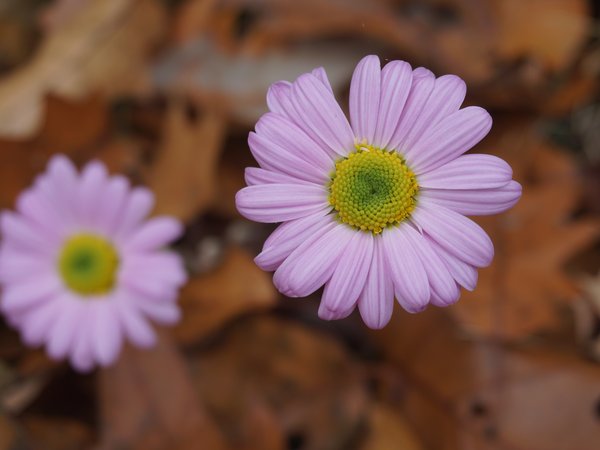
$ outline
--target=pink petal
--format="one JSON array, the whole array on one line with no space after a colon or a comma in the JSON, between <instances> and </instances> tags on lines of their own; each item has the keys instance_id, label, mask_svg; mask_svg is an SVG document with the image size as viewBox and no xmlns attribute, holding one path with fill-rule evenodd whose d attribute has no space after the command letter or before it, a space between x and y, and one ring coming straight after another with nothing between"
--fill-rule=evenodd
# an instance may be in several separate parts
<instances>
[{"instance_id":1,"label":"pink petal","mask_svg":"<svg viewBox=\"0 0 600 450\"><path fill-rule=\"evenodd\" d=\"M4 241L34 253L40 254L41 253L47 256L55 256L60 244L60 240L40 232L40 229L36 227L34 223L19 215L9 211L5 211L0 214L0 231L3 237Z\"/></svg>"},{"instance_id":2,"label":"pink petal","mask_svg":"<svg viewBox=\"0 0 600 450\"><path fill-rule=\"evenodd\" d=\"M118 311L118 318L125 336L135 345L141 348L149 348L155 345L156 341L156 334L149 324L133 306L131 299L122 299L124 300L114 303Z\"/></svg>"},{"instance_id":3,"label":"pink petal","mask_svg":"<svg viewBox=\"0 0 600 450\"><path fill-rule=\"evenodd\" d=\"M307 134L315 133L328 147L331 151L344 156L354 149L354 138L352 130L342 110L331 92L313 74L304 74L299 77L292 87L292 103L298 115L297 122Z\"/></svg>"},{"instance_id":4,"label":"pink petal","mask_svg":"<svg viewBox=\"0 0 600 450\"><path fill-rule=\"evenodd\" d=\"M493 245L489 237L481 227L471 220L446 208L437 205L426 199L421 199L419 206L414 212L411 219L440 245L453 255L467 263L476 267L485 267L491 263L494 252Z\"/></svg>"},{"instance_id":5,"label":"pink petal","mask_svg":"<svg viewBox=\"0 0 600 450\"><path fill-rule=\"evenodd\" d=\"M105 192L108 177L106 167L98 161L94 161L89 163L83 168L77 193L78 203L77 208L79 212L79 217L83 225L91 227L95 225L98 211L98 204Z\"/></svg>"},{"instance_id":6,"label":"pink petal","mask_svg":"<svg viewBox=\"0 0 600 450\"><path fill-rule=\"evenodd\" d=\"M460 110L442 119L436 126L429 130L425 136L406 153L407 160L411 168L419 175L448 163L469 150L486 136L490 129L492 124L491 116L482 108L472 106Z\"/></svg>"},{"instance_id":7,"label":"pink petal","mask_svg":"<svg viewBox=\"0 0 600 450\"><path fill-rule=\"evenodd\" d=\"M27 310L26 315L22 318L20 328L24 342L30 346L39 346L46 340L50 333L51 329L62 310L62 304L51 298L46 301L41 303L34 308ZM12 312L7 316L11 317L13 314Z\"/></svg>"},{"instance_id":8,"label":"pink petal","mask_svg":"<svg viewBox=\"0 0 600 450\"><path fill-rule=\"evenodd\" d=\"M451 305L455 303L459 300L460 296L460 289L457 285L452 297L442 297L432 290L430 302L434 305L438 307L446 307Z\"/></svg>"},{"instance_id":9,"label":"pink petal","mask_svg":"<svg viewBox=\"0 0 600 450\"><path fill-rule=\"evenodd\" d=\"M311 73L324 84L324 85L333 95L333 90L326 73L325 69L323 67L320 67L313 69Z\"/></svg>"},{"instance_id":10,"label":"pink petal","mask_svg":"<svg viewBox=\"0 0 600 450\"><path fill-rule=\"evenodd\" d=\"M57 316L52 325L47 344L47 353L52 359L59 360L65 358L74 347L76 330L81 320L81 312L85 305L82 301L74 298L69 293L65 293L58 296L54 301L60 304L60 312Z\"/></svg>"},{"instance_id":11,"label":"pink petal","mask_svg":"<svg viewBox=\"0 0 600 450\"><path fill-rule=\"evenodd\" d=\"M422 311L426 306L430 297L430 288L427 273L419 256L418 251L413 242L415 238L410 235L419 233L406 223L402 223L399 227L387 229L382 233L382 241L389 273L392 279L397 300L404 309L412 313Z\"/></svg>"},{"instance_id":12,"label":"pink petal","mask_svg":"<svg viewBox=\"0 0 600 450\"><path fill-rule=\"evenodd\" d=\"M515 181L510 181L501 187L490 189L475 189L465 190L443 189L425 189L420 192L421 198L454 211L460 214L469 215L489 215L503 212L514 206L521 197L522 189L521 185Z\"/></svg>"},{"instance_id":13,"label":"pink petal","mask_svg":"<svg viewBox=\"0 0 600 450\"><path fill-rule=\"evenodd\" d=\"M331 321L334 320L338 320L343 319L347 317L354 311L355 307L355 302L350 307L345 310L339 310L333 311L328 309L326 304L323 302L321 302L318 309L318 316L323 320Z\"/></svg>"},{"instance_id":14,"label":"pink petal","mask_svg":"<svg viewBox=\"0 0 600 450\"><path fill-rule=\"evenodd\" d=\"M120 352L122 344L122 330L119 322L118 311L114 304L122 300L116 296L116 298L108 298L94 301L91 305L92 324L93 328L92 333L92 349L96 359L100 365L105 367L113 364L116 360Z\"/></svg>"},{"instance_id":15,"label":"pink petal","mask_svg":"<svg viewBox=\"0 0 600 450\"><path fill-rule=\"evenodd\" d=\"M373 144L381 148L387 147L398 125L411 88L413 75L411 65L403 61L392 61L385 65L381 73L381 92L377 117L377 124L373 140Z\"/></svg>"},{"instance_id":16,"label":"pink petal","mask_svg":"<svg viewBox=\"0 0 600 450\"><path fill-rule=\"evenodd\" d=\"M332 158L328 155L327 150L319 148L319 145L306 134L294 123L283 116L271 113L267 113L261 117L256 126L256 131L258 135L263 137L276 146L302 159L312 165L319 170L322 175L318 180L326 180L334 165Z\"/></svg>"},{"instance_id":17,"label":"pink petal","mask_svg":"<svg viewBox=\"0 0 600 450\"><path fill-rule=\"evenodd\" d=\"M393 312L394 300L394 292L392 280L387 271L387 265L385 259L385 252L382 246L384 242L379 237L374 240L373 256L367 279L362 293L358 301L358 307L363 320L367 326L373 329L382 329L389 321Z\"/></svg>"},{"instance_id":18,"label":"pink petal","mask_svg":"<svg viewBox=\"0 0 600 450\"><path fill-rule=\"evenodd\" d=\"M0 282L8 283L21 282L31 282L42 274L55 271L55 261L49 257L44 258L32 252L27 252L14 246L3 244L0 248Z\"/></svg>"},{"instance_id":19,"label":"pink petal","mask_svg":"<svg viewBox=\"0 0 600 450\"><path fill-rule=\"evenodd\" d=\"M270 111L292 119L295 115L295 113L291 101L291 88L292 84L286 81L280 81L272 84L267 91L267 104Z\"/></svg>"},{"instance_id":20,"label":"pink petal","mask_svg":"<svg viewBox=\"0 0 600 450\"><path fill-rule=\"evenodd\" d=\"M438 244L432 239L426 236L426 238L429 243L444 262L450 273L456 282L471 292L476 287L478 276L477 269L461 260L450 253Z\"/></svg>"},{"instance_id":21,"label":"pink petal","mask_svg":"<svg viewBox=\"0 0 600 450\"><path fill-rule=\"evenodd\" d=\"M418 121L435 85L435 77L431 72L427 71L423 72L418 69L413 70L413 73L411 88L405 103L400 119L387 147L404 153L408 150L404 144L407 139L424 129L426 123Z\"/></svg>"},{"instance_id":22,"label":"pink petal","mask_svg":"<svg viewBox=\"0 0 600 450\"><path fill-rule=\"evenodd\" d=\"M116 230L116 235L117 241L122 242L128 239L132 231L136 230L139 225L150 213L154 205L154 196L151 191L145 188L134 188L130 193L127 198L119 216Z\"/></svg>"},{"instance_id":23,"label":"pink petal","mask_svg":"<svg viewBox=\"0 0 600 450\"><path fill-rule=\"evenodd\" d=\"M370 55L363 58L356 67L351 80L349 102L350 118L354 134L359 142L373 143L377 121L381 91L381 71L379 58L374 55Z\"/></svg>"},{"instance_id":24,"label":"pink petal","mask_svg":"<svg viewBox=\"0 0 600 450\"><path fill-rule=\"evenodd\" d=\"M272 184L305 184L310 182L285 174L256 167L247 167L245 170L245 181L247 185Z\"/></svg>"},{"instance_id":25,"label":"pink petal","mask_svg":"<svg viewBox=\"0 0 600 450\"><path fill-rule=\"evenodd\" d=\"M255 259L255 263L262 269L266 271L275 271L287 257L298 247L303 243L310 240L316 240L335 225L335 222L331 216L326 215L327 210L323 209L321 211L302 218L286 222L280 225L269 237L266 241L262 251Z\"/></svg>"},{"instance_id":26,"label":"pink petal","mask_svg":"<svg viewBox=\"0 0 600 450\"><path fill-rule=\"evenodd\" d=\"M306 296L314 292L329 280L340 256L356 232L345 225L341 224L336 226L314 241L308 241L297 247L275 272L274 283L280 291L286 295L296 297Z\"/></svg>"},{"instance_id":27,"label":"pink petal","mask_svg":"<svg viewBox=\"0 0 600 450\"><path fill-rule=\"evenodd\" d=\"M92 347L93 332L92 329L92 320L90 308L83 308L82 311L74 339L74 345L70 355L70 360L73 367L78 371L84 373L89 372L94 366L96 362L94 358L94 353Z\"/></svg>"},{"instance_id":28,"label":"pink petal","mask_svg":"<svg viewBox=\"0 0 600 450\"><path fill-rule=\"evenodd\" d=\"M426 139L431 129L437 125L444 118L458 111L465 97L466 91L466 86L463 80L454 75L446 75L436 79L433 89L429 97L418 118L402 142L402 146L406 151L407 158L411 157L417 150L413 148L423 139Z\"/></svg>"},{"instance_id":29,"label":"pink petal","mask_svg":"<svg viewBox=\"0 0 600 450\"><path fill-rule=\"evenodd\" d=\"M239 191L236 195L236 205L239 212L245 217L254 221L270 223L281 222L300 218L317 212L329 207L326 188L314 185L271 184L250 186Z\"/></svg>"},{"instance_id":30,"label":"pink petal","mask_svg":"<svg viewBox=\"0 0 600 450\"><path fill-rule=\"evenodd\" d=\"M39 178L36 183L36 188L40 188L44 195L47 195L49 200L65 219L72 220L76 218L76 199L79 183L79 175L76 168L69 159L62 155L58 155L51 158L48 164L48 168L46 174Z\"/></svg>"},{"instance_id":31,"label":"pink petal","mask_svg":"<svg viewBox=\"0 0 600 450\"><path fill-rule=\"evenodd\" d=\"M412 246L416 249L419 257L427 274L432 294L435 293L437 298L440 298L445 304L449 304L455 301L459 295L459 290L454 279L447 268L444 262L431 246L424 236L416 232L410 232L405 235L411 242Z\"/></svg>"},{"instance_id":32,"label":"pink petal","mask_svg":"<svg viewBox=\"0 0 600 450\"><path fill-rule=\"evenodd\" d=\"M326 309L333 313L351 310L353 309L364 287L373 255L373 236L371 233L359 232L355 232L353 237L347 245L338 261L331 278L326 284L323 296L321 301Z\"/></svg>"},{"instance_id":33,"label":"pink petal","mask_svg":"<svg viewBox=\"0 0 600 450\"><path fill-rule=\"evenodd\" d=\"M447 189L487 189L502 187L512 179L512 169L505 161L493 155L481 154L467 154L459 157L433 170L420 174L418 182L420 187L424 188Z\"/></svg>"},{"instance_id":34,"label":"pink petal","mask_svg":"<svg viewBox=\"0 0 600 450\"><path fill-rule=\"evenodd\" d=\"M183 226L179 220L169 216L162 216L153 218L147 221L131 234L127 241L124 243L123 250L127 251L144 252L159 249L171 243L183 234Z\"/></svg>"},{"instance_id":35,"label":"pink petal","mask_svg":"<svg viewBox=\"0 0 600 450\"><path fill-rule=\"evenodd\" d=\"M61 239L66 235L67 231L64 219L56 208L51 205L40 192L40 188L33 188L24 192L18 197L16 207L17 211L29 221L35 224L36 228L43 230L45 235L51 235L56 239Z\"/></svg>"},{"instance_id":36,"label":"pink petal","mask_svg":"<svg viewBox=\"0 0 600 450\"><path fill-rule=\"evenodd\" d=\"M248 139L248 143L251 151L254 157L261 167L268 170L278 172L289 175L293 177L321 185L325 183L328 179L328 174L294 153L288 148L284 148L274 143L263 136L250 132Z\"/></svg>"},{"instance_id":37,"label":"pink petal","mask_svg":"<svg viewBox=\"0 0 600 450\"><path fill-rule=\"evenodd\" d=\"M160 252L135 254L126 254L123 260L120 272L120 281L126 283L133 279L140 281L134 284L144 284L149 287L156 283L160 285L165 284L170 287L168 288L181 286L188 279L181 259L176 253L165 251ZM164 291L161 287L160 292Z\"/></svg>"},{"instance_id":38,"label":"pink petal","mask_svg":"<svg viewBox=\"0 0 600 450\"><path fill-rule=\"evenodd\" d=\"M22 310L35 306L53 296L63 288L62 282L56 274L52 272L48 272L37 277L34 282L12 283L5 286L2 298L2 310L6 312Z\"/></svg>"},{"instance_id":39,"label":"pink petal","mask_svg":"<svg viewBox=\"0 0 600 450\"><path fill-rule=\"evenodd\" d=\"M164 325L172 325L178 322L181 318L181 312L176 302L177 297L177 293L173 292L169 300L161 302L150 301L134 293L130 293L132 301L136 308L149 318L157 323Z\"/></svg>"},{"instance_id":40,"label":"pink petal","mask_svg":"<svg viewBox=\"0 0 600 450\"><path fill-rule=\"evenodd\" d=\"M109 235L113 235L118 227L121 213L125 207L130 189L129 181L125 177L117 175L110 178L107 183L105 190L99 197L97 204L97 219L95 228Z\"/></svg>"}]
</instances>

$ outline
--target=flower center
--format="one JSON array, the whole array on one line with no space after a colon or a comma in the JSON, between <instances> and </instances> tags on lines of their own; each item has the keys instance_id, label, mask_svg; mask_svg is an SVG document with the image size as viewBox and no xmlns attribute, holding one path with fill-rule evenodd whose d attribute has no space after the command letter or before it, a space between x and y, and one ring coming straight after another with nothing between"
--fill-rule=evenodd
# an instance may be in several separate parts
<instances>
[{"instance_id":1,"label":"flower center","mask_svg":"<svg viewBox=\"0 0 600 450\"><path fill-rule=\"evenodd\" d=\"M72 290L82 295L94 295L105 294L113 288L119 263L118 255L113 245L102 237L92 234L78 234L68 239L64 245L58 261L60 273L66 285Z\"/></svg>"},{"instance_id":2,"label":"flower center","mask_svg":"<svg viewBox=\"0 0 600 450\"><path fill-rule=\"evenodd\" d=\"M337 162L329 187L330 189L329 202L336 211L341 221L363 231L370 231L375 234L381 233L385 227L400 223L410 216L415 207L418 188L416 177L398 153L366 145L359 145L356 152Z\"/></svg>"}]
</instances>

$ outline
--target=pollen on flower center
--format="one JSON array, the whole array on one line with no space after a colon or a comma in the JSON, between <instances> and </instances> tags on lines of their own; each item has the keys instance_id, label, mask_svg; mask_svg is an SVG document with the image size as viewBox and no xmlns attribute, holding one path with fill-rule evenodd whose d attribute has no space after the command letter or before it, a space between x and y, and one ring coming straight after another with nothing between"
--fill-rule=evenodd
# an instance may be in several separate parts
<instances>
[{"instance_id":1,"label":"pollen on flower center","mask_svg":"<svg viewBox=\"0 0 600 450\"><path fill-rule=\"evenodd\" d=\"M78 234L66 240L59 257L58 264L60 273L66 286L77 293L83 295L98 295L107 293L113 288L119 263L118 255L113 245L103 237L92 234Z\"/></svg>"},{"instance_id":2,"label":"pollen on flower center","mask_svg":"<svg viewBox=\"0 0 600 450\"><path fill-rule=\"evenodd\" d=\"M419 189L415 175L406 164L403 158L395 151L389 151L370 146L361 145L356 152L337 162L329 186L330 192L329 201L341 221L363 231L370 231L375 234L381 233L384 228L401 222L409 217L416 205L415 197Z\"/></svg>"}]
</instances>

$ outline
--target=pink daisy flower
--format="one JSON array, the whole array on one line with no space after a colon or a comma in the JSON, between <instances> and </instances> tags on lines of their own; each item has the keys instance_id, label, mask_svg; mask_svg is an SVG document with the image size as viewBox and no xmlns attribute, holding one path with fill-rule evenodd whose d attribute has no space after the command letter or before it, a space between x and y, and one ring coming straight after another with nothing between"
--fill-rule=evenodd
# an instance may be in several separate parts
<instances>
[{"instance_id":1,"label":"pink daisy flower","mask_svg":"<svg viewBox=\"0 0 600 450\"><path fill-rule=\"evenodd\" d=\"M512 179L512 171L508 164L495 156L480 154L462 155L489 133L492 122L490 115L480 107L461 108L466 92L465 84L458 76L448 75L437 78L426 68L414 69L404 61L391 61L382 70L377 56L368 56L359 62L352 77L349 102L350 123L336 101L324 70L320 68L301 76L293 83L282 81L271 86L266 97L270 112L262 116L249 136L249 147L261 168L246 168L247 187L238 192L236 200L239 213L252 220L271 223L283 222L267 240L255 263L265 270L275 271L274 282L280 291L290 297L305 297L325 285L318 316L328 320L346 317L357 307L368 327L381 328L387 324L392 314L394 297L409 312L421 312L429 303L447 307L460 297L460 286L472 290L476 286L478 268L489 265L493 257L493 245L487 234L465 215L483 215L499 213L513 206L521 196L521 186Z\"/></svg>"},{"instance_id":2,"label":"pink daisy flower","mask_svg":"<svg viewBox=\"0 0 600 450\"><path fill-rule=\"evenodd\" d=\"M153 195L148 189L132 188L124 176L109 176L104 165L98 162L88 163L80 174L67 158L58 155L50 161L46 172L38 177L32 187L22 193L17 200L17 212L3 212L0 218L0 281L2 288L0 307L9 322L20 331L25 342L31 346L45 345L48 355L54 359L69 358L73 366L80 371L88 371L96 365L107 366L115 361L125 339L140 347L153 346L156 335L148 322L149 318L161 324L171 324L179 320L180 312L176 303L178 288L187 280L182 263L177 255L162 248L182 233L182 225L171 217L159 217L144 221L153 206Z\"/></svg>"}]
</instances>

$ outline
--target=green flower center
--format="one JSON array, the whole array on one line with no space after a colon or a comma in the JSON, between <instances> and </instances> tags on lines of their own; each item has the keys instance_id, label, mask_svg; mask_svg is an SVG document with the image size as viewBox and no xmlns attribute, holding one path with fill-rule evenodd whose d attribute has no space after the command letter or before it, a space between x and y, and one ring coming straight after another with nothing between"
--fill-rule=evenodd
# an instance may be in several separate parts
<instances>
[{"instance_id":1,"label":"green flower center","mask_svg":"<svg viewBox=\"0 0 600 450\"><path fill-rule=\"evenodd\" d=\"M113 245L104 238L93 234L79 234L70 238L65 242L58 261L60 273L66 285L72 290L82 295L98 295L107 293L114 287L119 261L118 255Z\"/></svg>"},{"instance_id":2,"label":"green flower center","mask_svg":"<svg viewBox=\"0 0 600 450\"><path fill-rule=\"evenodd\" d=\"M415 175L406 164L403 158L396 152L361 144L354 153L349 154L347 158L338 161L329 186L330 192L329 201L341 221L362 231L370 231L374 234L381 233L384 228L397 224L408 218L416 206L416 195L419 189Z\"/></svg>"}]
</instances>

